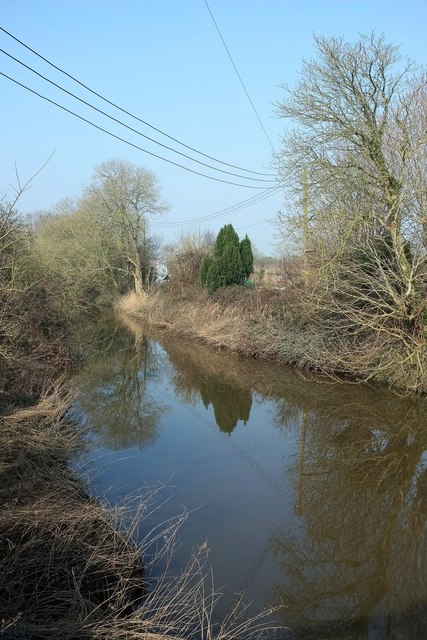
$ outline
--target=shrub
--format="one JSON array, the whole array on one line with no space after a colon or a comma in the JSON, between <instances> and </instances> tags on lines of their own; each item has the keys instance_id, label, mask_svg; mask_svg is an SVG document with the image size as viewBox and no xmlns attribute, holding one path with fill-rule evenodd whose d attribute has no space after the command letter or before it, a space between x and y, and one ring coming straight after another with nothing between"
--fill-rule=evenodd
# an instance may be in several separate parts
<instances>
[{"instance_id":1,"label":"shrub","mask_svg":"<svg viewBox=\"0 0 427 640\"><path fill-rule=\"evenodd\" d=\"M221 287L237 284L243 284L246 278L252 273L253 267L253 257L250 240L247 235L241 244L237 234L232 225L228 224L221 228L216 239L212 257L206 257L202 264L201 273L201 284L211 293Z\"/></svg>"},{"instance_id":2,"label":"shrub","mask_svg":"<svg viewBox=\"0 0 427 640\"><path fill-rule=\"evenodd\" d=\"M252 250L251 242L247 235L245 235L245 238L241 241L240 246L240 253L245 273L246 278L249 278L253 271L254 262L254 258Z\"/></svg>"}]
</instances>

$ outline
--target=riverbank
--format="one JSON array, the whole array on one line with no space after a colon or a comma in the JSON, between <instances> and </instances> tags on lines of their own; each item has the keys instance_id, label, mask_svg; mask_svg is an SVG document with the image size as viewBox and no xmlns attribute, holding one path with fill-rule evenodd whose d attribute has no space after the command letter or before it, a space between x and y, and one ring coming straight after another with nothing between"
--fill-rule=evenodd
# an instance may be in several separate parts
<instances>
[{"instance_id":1,"label":"riverbank","mask_svg":"<svg viewBox=\"0 0 427 640\"><path fill-rule=\"evenodd\" d=\"M138 527L153 507L150 494L133 500L129 506L112 508L103 499L91 497L88 485L72 468L86 450L84 431L70 420L69 411L75 392L71 390L64 359L54 380L53 367L38 367L38 383L27 396L20 382L25 380L25 370L21 371L18 380L8 380L15 393L4 395L0 420L0 574L0 634L6 640L59 638L109 640L133 639L156 640L209 637L225 640L236 636L257 639L267 628L264 612L254 619L244 620L245 605L241 600L236 605L236 617L213 627L212 612L217 597L212 590L205 545L196 549L177 575L169 576L167 559L172 552L185 514L157 527L139 542ZM161 562L161 573L155 566Z\"/></svg>"},{"instance_id":2,"label":"riverbank","mask_svg":"<svg viewBox=\"0 0 427 640\"><path fill-rule=\"evenodd\" d=\"M252 357L271 359L283 363L292 363L307 367L320 368L320 363L315 362L314 351L311 347L313 336L308 340L303 326L294 320L292 326L288 321L285 340L280 325L288 319L282 291L250 289L239 287L218 290L214 295L210 296L201 291L192 297L175 295L164 287L150 294L139 296L132 292L123 297L116 306L118 312L143 321L151 325L164 328L180 336L200 340L216 347L225 348Z\"/></svg>"},{"instance_id":3,"label":"riverbank","mask_svg":"<svg viewBox=\"0 0 427 640\"><path fill-rule=\"evenodd\" d=\"M52 638L115 637L101 628L107 624L113 628L112 623L142 594L142 570L140 552L126 533L119 530L115 514L109 512L103 504L90 498L84 484L69 468L70 457L81 453L82 441L76 429L65 417L71 397L67 384L52 384L35 405L13 410L0 417L0 470L2 481L0 489L0 578L1 632L5 638Z\"/></svg>"},{"instance_id":4,"label":"riverbank","mask_svg":"<svg viewBox=\"0 0 427 640\"><path fill-rule=\"evenodd\" d=\"M288 287L284 289L233 287L223 288L211 295L197 287L180 291L169 285L140 296L132 292L123 297L116 306L118 313L165 329L174 334L191 339L200 340L215 347L226 348L250 357L268 359L326 375L338 381L345 379L358 382L375 382L383 384L403 394L427 393L427 375L420 375L423 369L419 362L414 363L409 359L403 357L399 342L392 336L380 346L372 344L368 335L365 345L356 344L351 333L339 332L336 327L326 327L308 313L301 296L296 288Z\"/></svg>"}]
</instances>

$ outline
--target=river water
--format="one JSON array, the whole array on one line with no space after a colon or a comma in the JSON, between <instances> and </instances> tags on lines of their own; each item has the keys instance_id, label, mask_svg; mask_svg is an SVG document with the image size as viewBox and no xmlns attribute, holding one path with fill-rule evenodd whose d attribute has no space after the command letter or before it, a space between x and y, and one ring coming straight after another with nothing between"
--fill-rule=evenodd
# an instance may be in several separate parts
<instances>
[{"instance_id":1,"label":"river water","mask_svg":"<svg viewBox=\"0 0 427 640\"><path fill-rule=\"evenodd\" d=\"M160 487L157 507L143 525L150 528L187 510L190 514L178 533L180 541L169 566L171 573L182 569L195 546L206 541L216 586L223 594L216 616L226 615L233 593L244 591L253 604L247 613L253 613L270 603L282 602L278 621L290 629L288 638L336 638L340 640L415 640L427 638L427 568L426 545L427 501L427 400L400 399L382 389L303 377L291 369L226 353L161 334L147 335L141 327L111 327L92 333L85 363L78 377L80 396L75 408L80 420L90 426L91 448L87 461L93 491L113 504L129 494L135 495L149 487Z\"/></svg>"}]
</instances>

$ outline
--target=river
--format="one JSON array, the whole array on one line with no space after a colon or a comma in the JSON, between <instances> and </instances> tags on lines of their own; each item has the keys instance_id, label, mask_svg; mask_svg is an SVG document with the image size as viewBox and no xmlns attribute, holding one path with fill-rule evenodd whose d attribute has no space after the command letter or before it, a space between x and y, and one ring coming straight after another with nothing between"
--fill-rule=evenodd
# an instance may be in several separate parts
<instances>
[{"instance_id":1,"label":"river","mask_svg":"<svg viewBox=\"0 0 427 640\"><path fill-rule=\"evenodd\" d=\"M293 639L384 640L415 640L427 638L427 569L426 546L427 500L427 400L401 399L384 390L304 376L291 369L241 357L159 333L147 335L141 327L110 326L91 333L84 366L76 379L80 390L74 413L90 430L91 449L84 461L93 492L114 504L126 496L144 494L149 486L157 488L157 505L144 520L139 535L186 510L190 513L178 532L180 541L168 566L171 573L181 570L195 546L206 541L216 587L224 594L217 607L218 619L227 614L233 593L243 591L252 603L248 615L271 603L282 602L278 621L290 629L286 636Z\"/></svg>"}]
</instances>

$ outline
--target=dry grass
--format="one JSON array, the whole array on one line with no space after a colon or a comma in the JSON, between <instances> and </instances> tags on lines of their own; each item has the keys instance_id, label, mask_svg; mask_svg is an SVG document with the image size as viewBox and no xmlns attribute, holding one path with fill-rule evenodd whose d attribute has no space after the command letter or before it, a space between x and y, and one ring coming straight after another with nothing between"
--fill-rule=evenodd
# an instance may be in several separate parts
<instances>
[{"instance_id":1,"label":"dry grass","mask_svg":"<svg viewBox=\"0 0 427 640\"><path fill-rule=\"evenodd\" d=\"M340 309L327 302L317 286L313 288L300 282L294 285L289 278L284 289L231 287L220 289L210 296L199 287L180 291L170 285L139 299L132 295L121 300L117 307L121 320L126 323L128 317L152 326L161 327L186 338L201 340L216 347L223 347L251 357L272 359L277 362L296 365L300 369L307 369L327 375L337 381L345 379L357 382L379 382L387 385L400 395L425 394L427 389L426 368L425 332L412 335L405 323L396 323L392 332L383 327L370 326L368 320L353 324Z\"/></svg>"},{"instance_id":2,"label":"dry grass","mask_svg":"<svg viewBox=\"0 0 427 640\"><path fill-rule=\"evenodd\" d=\"M104 508L90 500L81 483L69 472L68 461L70 453L77 451L81 443L74 429L63 418L69 402L69 393L59 386L43 396L37 406L20 410L1 418L0 431L0 499L2 506L0 517L0 596L3 633L8 637L54 638L63 637L85 637L83 621L85 617L109 601L117 612L127 604L130 586L137 586L141 579L136 569L140 566L139 553L131 543L118 531Z\"/></svg>"},{"instance_id":3,"label":"dry grass","mask_svg":"<svg viewBox=\"0 0 427 640\"><path fill-rule=\"evenodd\" d=\"M112 510L100 501L91 499L80 481L69 471L69 454L80 452L81 440L74 428L64 418L70 398L69 390L57 383L43 395L37 406L19 410L0 418L0 618L0 632L5 640L74 638L159 640L169 638L186 638L217 639L274 637L275 631L266 626L265 613L250 620L245 619L245 604L241 598L237 599L232 613L220 625L212 623L217 598L206 563L207 550L204 545L195 551L188 564L178 576L168 577L168 560L173 552L178 531L186 516L182 515L152 531L139 544L135 542L139 524L151 508L150 495L141 501L137 509L134 504ZM151 578L151 571L159 561L166 567L160 578Z\"/></svg>"},{"instance_id":4,"label":"dry grass","mask_svg":"<svg viewBox=\"0 0 427 640\"><path fill-rule=\"evenodd\" d=\"M239 329L243 331L244 319L241 309L230 307L224 310L219 303L207 297L202 301L198 299L196 304L188 300L181 300L179 304L172 303L167 296L162 295L162 291L158 291L155 295L143 298L138 298L133 294L129 294L121 300L118 306L118 310L134 317L141 315L151 324L175 330L174 332L184 336L198 337L219 346L225 345L230 346L239 335Z\"/></svg>"},{"instance_id":5,"label":"dry grass","mask_svg":"<svg viewBox=\"0 0 427 640\"><path fill-rule=\"evenodd\" d=\"M120 317L126 323L130 317L137 321L142 320L150 325L165 328L181 336L200 340L217 347L224 347L246 355L259 357L274 358L280 361L296 361L292 354L283 352L282 333L279 322L284 312L283 292L268 290L250 290L241 288L236 288L220 290L212 296L207 295L204 291L200 291L191 298L175 296L164 288L144 298L138 298L131 294L121 299L117 306Z\"/></svg>"}]
</instances>

